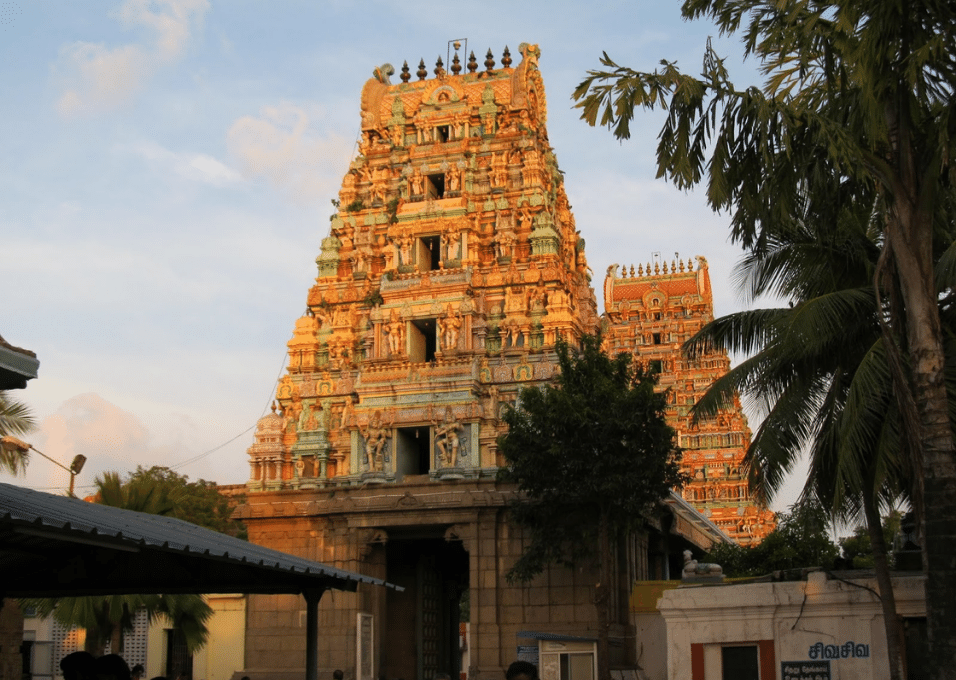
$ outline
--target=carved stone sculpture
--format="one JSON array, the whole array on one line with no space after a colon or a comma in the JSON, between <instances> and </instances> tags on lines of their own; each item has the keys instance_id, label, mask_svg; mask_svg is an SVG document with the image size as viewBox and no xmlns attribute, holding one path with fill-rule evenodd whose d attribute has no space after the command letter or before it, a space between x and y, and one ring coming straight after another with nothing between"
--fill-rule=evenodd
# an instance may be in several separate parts
<instances>
[{"instance_id":1,"label":"carved stone sculpture","mask_svg":"<svg viewBox=\"0 0 956 680\"><path fill-rule=\"evenodd\" d=\"M457 467L460 444L459 431L463 430L463 426L457 421L451 407L446 406L444 423L435 422L435 444L439 451L439 460L442 467Z\"/></svg>"},{"instance_id":2,"label":"carved stone sculpture","mask_svg":"<svg viewBox=\"0 0 956 680\"><path fill-rule=\"evenodd\" d=\"M690 550L685 550L683 554L684 556L684 564L682 572L682 579L691 579L703 576L707 576L722 577L723 573L722 568L719 564L711 563L700 563L695 559L693 559L692 554Z\"/></svg>"},{"instance_id":3,"label":"carved stone sculpture","mask_svg":"<svg viewBox=\"0 0 956 680\"><path fill-rule=\"evenodd\" d=\"M360 432L365 440L366 460L369 472L384 472L384 450L388 441L388 429L382 422L381 411L375 411L367 426Z\"/></svg>"}]
</instances>

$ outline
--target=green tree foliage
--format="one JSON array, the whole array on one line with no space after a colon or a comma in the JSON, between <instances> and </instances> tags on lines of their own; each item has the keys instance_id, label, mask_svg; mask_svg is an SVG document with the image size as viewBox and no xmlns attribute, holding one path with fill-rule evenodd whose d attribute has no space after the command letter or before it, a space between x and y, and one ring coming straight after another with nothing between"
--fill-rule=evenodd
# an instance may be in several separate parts
<instances>
[{"instance_id":1,"label":"green tree foliage","mask_svg":"<svg viewBox=\"0 0 956 680\"><path fill-rule=\"evenodd\" d=\"M840 553L839 548L831 541L828 531L828 515L822 507L812 502L804 502L791 508L791 512L779 514L776 528L755 546L741 546L737 544L720 544L714 546L705 559L721 565L725 574L730 577L759 576L781 571L796 571L812 567L833 568Z\"/></svg>"},{"instance_id":2,"label":"green tree foliage","mask_svg":"<svg viewBox=\"0 0 956 680\"><path fill-rule=\"evenodd\" d=\"M167 467L155 466L148 468L140 466L123 481L116 473L106 473L102 481L97 480L100 503L175 517L223 533L243 539L248 539L245 525L231 517L235 502L220 493L215 483L200 479L194 482Z\"/></svg>"},{"instance_id":3,"label":"green tree foliage","mask_svg":"<svg viewBox=\"0 0 956 680\"><path fill-rule=\"evenodd\" d=\"M839 540L843 559L847 566L854 569L873 569L875 563L871 535L866 526L857 526L851 536ZM895 538L900 529L902 514L897 510L892 510L883 520L881 528L883 542L886 547L886 558L890 567L894 567L894 556L892 550Z\"/></svg>"},{"instance_id":4,"label":"green tree foliage","mask_svg":"<svg viewBox=\"0 0 956 680\"><path fill-rule=\"evenodd\" d=\"M601 350L598 336L583 336L579 351L560 341L557 348L559 371L554 384L521 390L517 408L508 408L503 416L509 431L499 439L499 450L507 461L498 478L516 483L523 497L511 507L512 519L527 530L530 540L524 554L508 573L511 581L529 581L551 563L570 564L596 555L597 527L605 517L613 534L621 535L641 524L644 515L681 483L674 430L664 420L665 396L655 391L655 376L631 365L629 355L622 354L612 360Z\"/></svg>"},{"instance_id":5,"label":"green tree foliage","mask_svg":"<svg viewBox=\"0 0 956 680\"><path fill-rule=\"evenodd\" d=\"M8 391L0 391L0 436L16 436L25 434L35 429L35 420L28 406L11 397ZM25 472L29 458L28 454L15 447L0 447L0 469L6 470L15 475Z\"/></svg>"},{"instance_id":6,"label":"green tree foliage","mask_svg":"<svg viewBox=\"0 0 956 680\"><path fill-rule=\"evenodd\" d=\"M164 618L170 622L173 628L182 632L188 649L192 653L204 647L208 640L208 630L205 624L214 612L201 596L188 594L162 594L158 595L114 595L99 597L34 598L20 601L22 606L35 608L41 618L52 616L55 621L68 628L75 626L86 631L84 649L95 656L101 656L109 642L114 653L122 653L125 634L133 630L134 616L141 609L146 612L148 623Z\"/></svg>"},{"instance_id":7,"label":"green tree foliage","mask_svg":"<svg viewBox=\"0 0 956 680\"><path fill-rule=\"evenodd\" d=\"M707 324L684 348L692 355L715 345L731 352L742 351L753 355L715 382L695 408L698 414L710 414L738 391L766 410L746 455L752 487L764 500L770 499L804 451L810 451L810 467L803 495L823 504L835 520L844 522L862 519L867 529L887 628L887 646L896 663L891 678L902 678L903 666L886 544L881 533L879 507L890 507L901 497L912 501L912 481L917 475L911 459L903 454L903 421L886 353L886 338L880 326L880 315L891 316L890 295L877 296L871 281L878 268L883 222L871 208L849 202L842 205L835 226L813 217L826 207L814 207L821 197L807 202L809 211L803 226L773 234L764 247L749 254L736 269L736 279L746 298L753 302L766 293L790 301L779 309L757 309L736 313ZM956 349L949 335L946 373L956 378ZM951 306L945 297L940 313L946 327L956 329ZM953 242L937 238L937 254Z\"/></svg>"},{"instance_id":8,"label":"green tree foliage","mask_svg":"<svg viewBox=\"0 0 956 680\"><path fill-rule=\"evenodd\" d=\"M190 652L200 649L206 644L209 635L205 624L213 611L201 596L187 594L163 595L116 595L110 596L27 600L25 604L36 608L40 616L50 616L66 627L76 626L86 630L86 650L100 656L109 641L114 651L122 649L124 634L132 630L134 614L143 608L150 622L163 615L182 633ZM232 509L228 499L221 495L214 484L205 481L189 482L188 478L165 467L156 466L149 468L139 467L123 479L119 473L107 472L96 479L97 490L95 502L134 511L174 517L241 538L246 538L245 526L230 517Z\"/></svg>"},{"instance_id":9,"label":"green tree foliage","mask_svg":"<svg viewBox=\"0 0 956 680\"><path fill-rule=\"evenodd\" d=\"M650 74L621 67L605 54L601 70L591 71L574 93L588 122L610 126L619 138L627 138L636 107L669 109L658 147L658 173L683 188L705 182L711 207L730 212L732 238L753 253L762 250L778 234L804 225L808 201L820 209L810 215L828 228L837 224L847 203L869 209L883 222L877 271L878 294L891 296L890 315L879 314L886 361L900 405L903 449L920 470L913 492L917 509L932 508L921 515L928 572L927 596L931 678L956 678L956 619L948 608L956 599L956 563L951 558L956 531L956 462L944 375L945 353L937 284L934 278L934 234L951 229L956 211L956 164L952 163L952 141L956 126L956 4L934 0L900 3L889 0L685 0L682 11L687 19L710 18L724 34L741 33L747 54L758 58L765 78L764 88L735 88L721 59L708 48L700 77L687 76L669 61Z\"/></svg>"},{"instance_id":10,"label":"green tree foliage","mask_svg":"<svg viewBox=\"0 0 956 680\"><path fill-rule=\"evenodd\" d=\"M498 478L516 484L521 496L511 507L512 520L524 529L526 539L524 552L507 574L509 581L528 581L551 564L593 563L599 567L601 575L595 598L599 621L598 677L607 678L611 546L642 525L644 516L683 481L679 471L679 452L675 445L675 431L665 422L665 396L655 391L655 376L631 365L629 355L622 354L613 359L602 352L600 336L582 336L579 350L562 341L556 346L559 372L553 384L521 390L517 406L506 410L507 433L499 439L499 450L507 461Z\"/></svg>"}]
</instances>

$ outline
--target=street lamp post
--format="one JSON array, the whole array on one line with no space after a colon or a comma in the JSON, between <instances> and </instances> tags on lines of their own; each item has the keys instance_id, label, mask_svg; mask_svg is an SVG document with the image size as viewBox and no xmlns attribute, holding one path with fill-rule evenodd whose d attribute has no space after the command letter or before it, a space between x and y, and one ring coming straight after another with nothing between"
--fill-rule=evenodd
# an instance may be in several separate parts
<instances>
[{"instance_id":1,"label":"street lamp post","mask_svg":"<svg viewBox=\"0 0 956 680\"><path fill-rule=\"evenodd\" d=\"M86 457L81 454L75 456L69 468L47 455L37 449L30 444L12 436L4 436L0 438L0 445L6 453L27 453L31 450L68 472L70 475L69 496L74 496L74 488L75 476L80 473L86 461Z\"/></svg>"}]
</instances>

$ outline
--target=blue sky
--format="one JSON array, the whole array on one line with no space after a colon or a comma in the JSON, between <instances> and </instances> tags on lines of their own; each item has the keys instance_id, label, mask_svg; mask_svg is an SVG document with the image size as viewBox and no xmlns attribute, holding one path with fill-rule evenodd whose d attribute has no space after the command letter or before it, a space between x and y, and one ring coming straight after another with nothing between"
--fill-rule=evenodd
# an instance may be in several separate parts
<instances>
[{"instance_id":1,"label":"blue sky","mask_svg":"<svg viewBox=\"0 0 956 680\"><path fill-rule=\"evenodd\" d=\"M77 484L85 488L101 470L130 470L138 464L166 464L191 477L238 484L248 479L247 450L255 423L270 402L296 318L301 315L341 179L356 151L360 91L376 66L424 60L430 71L453 39L465 39L481 62L490 47L498 61L506 44L516 58L520 42L539 43L549 113L548 128L598 288L608 264L648 262L656 251L666 257L704 255L710 261L717 315L740 309L730 277L740 251L727 242L728 218L711 214L701 193L682 193L656 178L655 148L661 113L640 114L631 141L619 144L606 130L589 128L572 108L570 94L605 49L617 62L648 71L665 58L696 74L708 35L742 84L754 78L755 64L741 62L737 41L719 38L709 22L683 22L677 2L491 2L481 3L206 0L0 1L0 229L5 256L0 273L0 332L9 342L38 352L41 376L17 395L33 406L42 427L28 438L39 450L67 463L77 452L90 459ZM38 488L64 488L67 474L35 457L23 483Z\"/></svg>"}]
</instances>

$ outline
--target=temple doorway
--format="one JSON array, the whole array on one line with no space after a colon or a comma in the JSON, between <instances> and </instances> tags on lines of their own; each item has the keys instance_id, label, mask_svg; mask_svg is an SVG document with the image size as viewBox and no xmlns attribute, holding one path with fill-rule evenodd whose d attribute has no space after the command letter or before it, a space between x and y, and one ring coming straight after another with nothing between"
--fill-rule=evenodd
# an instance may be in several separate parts
<instances>
[{"instance_id":1,"label":"temple doorway","mask_svg":"<svg viewBox=\"0 0 956 680\"><path fill-rule=\"evenodd\" d=\"M459 678L461 653L459 642L459 624L461 620L461 602L469 583L469 557L460 542L428 537L402 537L390 529L387 547L387 580L404 588L404 592L388 591L386 597L386 614L381 637L382 650L379 676L387 679L418 680L432 680L437 673L447 673L454 679Z\"/></svg>"}]
</instances>

